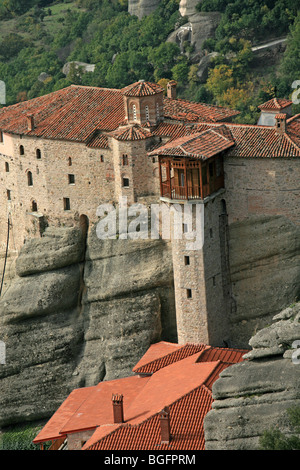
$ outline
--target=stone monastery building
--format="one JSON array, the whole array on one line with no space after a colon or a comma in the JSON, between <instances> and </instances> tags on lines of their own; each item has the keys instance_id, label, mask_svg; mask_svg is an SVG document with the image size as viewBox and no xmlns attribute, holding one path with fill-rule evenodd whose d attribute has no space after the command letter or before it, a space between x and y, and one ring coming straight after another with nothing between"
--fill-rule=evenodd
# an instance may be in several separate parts
<instances>
[{"instance_id":1,"label":"stone monastery building","mask_svg":"<svg viewBox=\"0 0 300 470\"><path fill-rule=\"evenodd\" d=\"M187 250L185 240L172 240L178 338L179 342L200 342L212 345L221 345L226 321L222 312L228 308L228 293L230 289L227 232L228 223L255 215L283 215L295 224L300 222L300 115L291 116L291 101L275 98L261 106L261 117L258 125L241 125L230 122L239 113L229 109L177 99L175 82L169 82L166 97L162 87L153 83L140 81L120 90L78 86L71 86L54 93L0 109L0 221L1 225L0 250L5 251L7 243L7 226L10 227L10 250L20 250L26 239L39 236L47 225L70 225L80 222L85 215L91 223L97 222L96 209L102 203L118 203L120 196L126 196L129 203L153 200L170 207L174 204L201 204L204 209L204 247L200 250Z\"/></svg>"}]
</instances>

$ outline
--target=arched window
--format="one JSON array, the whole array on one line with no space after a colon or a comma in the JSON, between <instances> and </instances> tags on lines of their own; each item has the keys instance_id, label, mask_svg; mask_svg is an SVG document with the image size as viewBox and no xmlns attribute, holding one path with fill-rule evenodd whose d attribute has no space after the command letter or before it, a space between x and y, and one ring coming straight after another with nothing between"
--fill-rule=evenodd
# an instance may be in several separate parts
<instances>
[{"instance_id":1,"label":"arched window","mask_svg":"<svg viewBox=\"0 0 300 470\"><path fill-rule=\"evenodd\" d=\"M24 153L24 146L22 145L20 145L19 150L20 155L24 155L25 151Z\"/></svg>"},{"instance_id":2,"label":"arched window","mask_svg":"<svg viewBox=\"0 0 300 470\"><path fill-rule=\"evenodd\" d=\"M5 162L5 171L7 172L11 171L9 169L9 163L7 162Z\"/></svg>"},{"instance_id":3,"label":"arched window","mask_svg":"<svg viewBox=\"0 0 300 470\"><path fill-rule=\"evenodd\" d=\"M147 104L145 108L146 117L146 121L149 121L150 119L149 107Z\"/></svg>"},{"instance_id":4,"label":"arched window","mask_svg":"<svg viewBox=\"0 0 300 470\"><path fill-rule=\"evenodd\" d=\"M137 120L137 115L136 106L135 103L132 107L133 115L133 120Z\"/></svg>"},{"instance_id":5,"label":"arched window","mask_svg":"<svg viewBox=\"0 0 300 470\"><path fill-rule=\"evenodd\" d=\"M33 180L32 173L29 171L28 170L27 176L28 186L33 186Z\"/></svg>"},{"instance_id":6,"label":"arched window","mask_svg":"<svg viewBox=\"0 0 300 470\"><path fill-rule=\"evenodd\" d=\"M41 159L41 150L40 149L36 149L36 157L37 159Z\"/></svg>"},{"instance_id":7,"label":"arched window","mask_svg":"<svg viewBox=\"0 0 300 470\"><path fill-rule=\"evenodd\" d=\"M68 166L72 166L72 159L70 156L68 159Z\"/></svg>"},{"instance_id":8,"label":"arched window","mask_svg":"<svg viewBox=\"0 0 300 470\"><path fill-rule=\"evenodd\" d=\"M37 212L37 205L36 201L32 201L32 212Z\"/></svg>"}]
</instances>

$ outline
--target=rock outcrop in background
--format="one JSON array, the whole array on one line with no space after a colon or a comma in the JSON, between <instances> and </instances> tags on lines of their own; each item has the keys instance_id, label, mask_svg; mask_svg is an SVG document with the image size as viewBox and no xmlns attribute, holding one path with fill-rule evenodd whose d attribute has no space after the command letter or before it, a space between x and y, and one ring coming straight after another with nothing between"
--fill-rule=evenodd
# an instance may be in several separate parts
<instances>
[{"instance_id":1,"label":"rock outcrop in background","mask_svg":"<svg viewBox=\"0 0 300 470\"><path fill-rule=\"evenodd\" d=\"M299 348L300 332L300 302L296 304L285 309L273 318L273 323L260 331L252 337L249 343L252 349L245 357L246 361L233 366L223 371L213 386L213 401L212 409L204 419L206 450L259 450L259 440L265 430L275 428L287 435L293 434L294 430L289 427L286 410L300 405L300 352Z\"/></svg>"},{"instance_id":2,"label":"rock outcrop in background","mask_svg":"<svg viewBox=\"0 0 300 470\"><path fill-rule=\"evenodd\" d=\"M73 388L97 384L101 380L116 378L130 374L132 368L152 343L163 338L174 341L174 314L173 270L168 243L143 240L99 240L92 228L87 239L85 233L79 229L64 228L56 229L48 228L42 239L32 239L25 244L16 263L16 275L0 300L0 323L1 339L6 345L6 364L0 366L0 427L15 423L21 423L49 418Z\"/></svg>"},{"instance_id":3,"label":"rock outcrop in background","mask_svg":"<svg viewBox=\"0 0 300 470\"><path fill-rule=\"evenodd\" d=\"M148 15L154 11L156 9L160 2L160 0L129 0L128 3L128 11L131 15L135 15L140 19L144 16Z\"/></svg>"}]
</instances>

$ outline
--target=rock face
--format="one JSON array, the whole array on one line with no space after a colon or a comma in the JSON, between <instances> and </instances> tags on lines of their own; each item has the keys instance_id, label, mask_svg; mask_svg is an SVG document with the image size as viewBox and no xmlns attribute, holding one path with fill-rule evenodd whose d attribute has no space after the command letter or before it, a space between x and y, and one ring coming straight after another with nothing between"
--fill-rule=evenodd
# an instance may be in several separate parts
<instances>
[{"instance_id":1,"label":"rock face","mask_svg":"<svg viewBox=\"0 0 300 470\"><path fill-rule=\"evenodd\" d=\"M223 371L213 387L213 408L204 419L206 450L254 450L259 449L259 439L264 431L275 427L287 435L293 432L289 427L287 419L286 410L291 407L300 406L300 348L300 312L300 302L280 312L273 318L274 323L258 332L250 341L251 351L244 356L245 362L233 366Z\"/></svg>"},{"instance_id":2,"label":"rock face","mask_svg":"<svg viewBox=\"0 0 300 470\"><path fill-rule=\"evenodd\" d=\"M199 4L199 0L181 0L179 5L179 9L181 16L189 16L196 13L196 5Z\"/></svg>"},{"instance_id":3,"label":"rock face","mask_svg":"<svg viewBox=\"0 0 300 470\"><path fill-rule=\"evenodd\" d=\"M245 220L233 222L229 226L229 243L231 290L232 301L230 317L231 333L235 347L248 347L249 339L259 330L271 323L273 316L277 314L287 306L299 299L300 293L300 228L282 216L254 216Z\"/></svg>"},{"instance_id":4,"label":"rock face","mask_svg":"<svg viewBox=\"0 0 300 470\"><path fill-rule=\"evenodd\" d=\"M156 9L160 2L160 0L129 0L128 3L128 11L131 15L135 15L140 19L144 16L148 15L154 11Z\"/></svg>"},{"instance_id":5,"label":"rock face","mask_svg":"<svg viewBox=\"0 0 300 470\"><path fill-rule=\"evenodd\" d=\"M49 418L73 388L97 384L101 380L107 380L130 374L132 368L152 343L163 338L175 342L174 320L175 316L172 264L168 244L153 241L99 240L92 228L87 238L81 229L47 229L43 238L30 240L24 246L16 263L16 276L5 291L0 302L0 322L1 340L6 346L5 364L0 364L0 428L10 424Z\"/></svg>"},{"instance_id":6,"label":"rock face","mask_svg":"<svg viewBox=\"0 0 300 470\"><path fill-rule=\"evenodd\" d=\"M212 37L219 23L221 16L218 12L205 12L201 13L188 15L189 22L183 25L169 35L167 41L177 43L183 52L184 43L187 42L194 46L194 53L195 57L192 61L199 61L204 54L202 50L202 43L208 38Z\"/></svg>"}]
</instances>

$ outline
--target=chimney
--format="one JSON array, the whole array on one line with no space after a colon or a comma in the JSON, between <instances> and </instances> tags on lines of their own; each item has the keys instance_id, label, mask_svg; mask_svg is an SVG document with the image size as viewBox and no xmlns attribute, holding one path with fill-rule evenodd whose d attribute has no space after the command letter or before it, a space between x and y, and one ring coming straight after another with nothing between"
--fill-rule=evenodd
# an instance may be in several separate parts
<instances>
[{"instance_id":1,"label":"chimney","mask_svg":"<svg viewBox=\"0 0 300 470\"><path fill-rule=\"evenodd\" d=\"M176 99L177 95L176 89L177 85L177 82L173 80L171 80L167 85L167 97L172 99Z\"/></svg>"},{"instance_id":2,"label":"chimney","mask_svg":"<svg viewBox=\"0 0 300 470\"><path fill-rule=\"evenodd\" d=\"M282 134L284 134L286 131L286 123L287 115L282 113L281 114L277 114L275 117L275 126L277 133Z\"/></svg>"},{"instance_id":3,"label":"chimney","mask_svg":"<svg viewBox=\"0 0 300 470\"><path fill-rule=\"evenodd\" d=\"M161 443L164 444L169 444L171 439L170 430L170 418L169 409L170 408L166 407L160 412L160 416L161 436Z\"/></svg>"},{"instance_id":4,"label":"chimney","mask_svg":"<svg viewBox=\"0 0 300 470\"><path fill-rule=\"evenodd\" d=\"M113 410L113 414L114 424L119 424L124 422L123 403L123 395L117 394L113 394L112 396Z\"/></svg>"},{"instance_id":5,"label":"chimney","mask_svg":"<svg viewBox=\"0 0 300 470\"><path fill-rule=\"evenodd\" d=\"M28 116L27 114L27 119L28 131L32 131L34 128L34 116L30 114Z\"/></svg>"}]
</instances>

